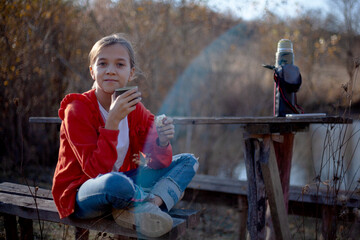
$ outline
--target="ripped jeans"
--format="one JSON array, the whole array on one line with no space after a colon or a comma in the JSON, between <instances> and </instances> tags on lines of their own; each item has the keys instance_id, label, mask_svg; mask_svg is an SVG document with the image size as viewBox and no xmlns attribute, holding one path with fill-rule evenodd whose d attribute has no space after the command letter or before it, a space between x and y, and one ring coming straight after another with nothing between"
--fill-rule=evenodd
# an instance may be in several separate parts
<instances>
[{"instance_id":1,"label":"ripped jeans","mask_svg":"<svg viewBox=\"0 0 360 240\"><path fill-rule=\"evenodd\" d=\"M181 195L196 173L199 164L196 158L191 154L180 154L174 156L170 166L162 169L153 169L142 166L136 169L125 172L112 172L100 175L94 179L90 179L83 183L79 189L76 196L76 204L73 216L84 219L97 217L111 213L112 208L121 209L127 207L131 207L137 204L145 201L150 197L154 195L158 196L164 201L164 206L169 211L178 201Z\"/></svg>"}]
</instances>

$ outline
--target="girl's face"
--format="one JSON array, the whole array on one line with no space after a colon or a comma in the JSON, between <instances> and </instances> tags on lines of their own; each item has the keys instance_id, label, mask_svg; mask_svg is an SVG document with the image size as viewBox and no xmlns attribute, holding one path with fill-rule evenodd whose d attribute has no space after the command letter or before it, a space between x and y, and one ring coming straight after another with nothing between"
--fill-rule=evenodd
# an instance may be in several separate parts
<instances>
[{"instance_id":1,"label":"girl's face","mask_svg":"<svg viewBox=\"0 0 360 240\"><path fill-rule=\"evenodd\" d=\"M108 94L110 95L114 93L115 89L125 87L128 82L132 80L135 69L130 67L130 62L129 55L125 47L120 44L114 44L109 46L104 47L99 53L94 62L90 67L90 73L92 77L96 83L96 92L102 94Z\"/></svg>"}]
</instances>

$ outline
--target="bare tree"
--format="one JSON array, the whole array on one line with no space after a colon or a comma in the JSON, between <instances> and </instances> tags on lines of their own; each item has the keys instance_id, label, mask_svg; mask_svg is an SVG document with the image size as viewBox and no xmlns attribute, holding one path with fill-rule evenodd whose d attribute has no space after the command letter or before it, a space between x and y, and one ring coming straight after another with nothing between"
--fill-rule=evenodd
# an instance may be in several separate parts
<instances>
[{"instance_id":1,"label":"bare tree","mask_svg":"<svg viewBox=\"0 0 360 240\"><path fill-rule=\"evenodd\" d=\"M353 92L353 84L355 65L355 57L360 54L359 49L356 49L356 45L358 45L360 30L360 0L328 0L334 7L333 9L339 13L339 17L336 19L339 21L338 30L343 36L344 44L343 48L344 52L344 61L348 76L349 76L349 80L345 90L348 94L349 102L347 102L351 105Z\"/></svg>"}]
</instances>

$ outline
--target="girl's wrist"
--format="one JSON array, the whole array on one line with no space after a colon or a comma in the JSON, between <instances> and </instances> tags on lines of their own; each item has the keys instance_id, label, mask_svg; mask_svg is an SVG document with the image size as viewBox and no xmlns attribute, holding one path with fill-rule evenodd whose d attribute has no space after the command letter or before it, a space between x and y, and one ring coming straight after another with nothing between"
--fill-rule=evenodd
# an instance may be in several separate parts
<instances>
[{"instance_id":1,"label":"girl's wrist","mask_svg":"<svg viewBox=\"0 0 360 240\"><path fill-rule=\"evenodd\" d=\"M160 140L158 137L156 141L158 146L163 147L167 147L169 144L170 143L169 140L167 140L164 142L160 141Z\"/></svg>"},{"instance_id":2,"label":"girl's wrist","mask_svg":"<svg viewBox=\"0 0 360 240\"><path fill-rule=\"evenodd\" d=\"M108 119L105 124L105 128L111 130L118 130L118 125L120 125L115 123L115 122Z\"/></svg>"}]
</instances>

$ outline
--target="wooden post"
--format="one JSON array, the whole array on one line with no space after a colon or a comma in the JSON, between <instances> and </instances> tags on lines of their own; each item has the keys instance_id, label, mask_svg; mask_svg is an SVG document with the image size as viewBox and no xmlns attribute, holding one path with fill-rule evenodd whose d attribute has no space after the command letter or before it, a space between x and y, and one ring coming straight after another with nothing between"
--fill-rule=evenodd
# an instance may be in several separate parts
<instances>
[{"instance_id":1,"label":"wooden post","mask_svg":"<svg viewBox=\"0 0 360 240\"><path fill-rule=\"evenodd\" d=\"M265 238L265 224L266 202L266 198L264 180L261 172L260 161L259 163L260 155L260 143L258 139L254 138L246 138L244 142L245 142L245 161L247 174L248 184L248 229L250 236L252 240L263 239Z\"/></svg>"},{"instance_id":2,"label":"wooden post","mask_svg":"<svg viewBox=\"0 0 360 240\"><path fill-rule=\"evenodd\" d=\"M336 238L337 225L336 212L336 206L330 206L332 205L328 206L323 206L322 209L322 236L324 240L335 240Z\"/></svg>"},{"instance_id":3,"label":"wooden post","mask_svg":"<svg viewBox=\"0 0 360 240\"><path fill-rule=\"evenodd\" d=\"M19 217L18 221L20 228L20 234L21 240L30 240L34 239L33 232L33 221L31 219L27 219L20 217Z\"/></svg>"},{"instance_id":4,"label":"wooden post","mask_svg":"<svg viewBox=\"0 0 360 240\"><path fill-rule=\"evenodd\" d=\"M247 216L248 206L246 198L242 196L238 196L239 215L239 222L240 226L239 233L239 240L247 239L246 238L246 232L247 220Z\"/></svg>"},{"instance_id":5,"label":"wooden post","mask_svg":"<svg viewBox=\"0 0 360 240\"><path fill-rule=\"evenodd\" d=\"M6 233L6 239L17 240L18 240L17 229L17 225L16 216L8 214L3 214L4 218L4 226Z\"/></svg>"}]
</instances>

